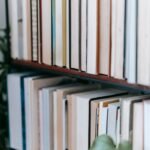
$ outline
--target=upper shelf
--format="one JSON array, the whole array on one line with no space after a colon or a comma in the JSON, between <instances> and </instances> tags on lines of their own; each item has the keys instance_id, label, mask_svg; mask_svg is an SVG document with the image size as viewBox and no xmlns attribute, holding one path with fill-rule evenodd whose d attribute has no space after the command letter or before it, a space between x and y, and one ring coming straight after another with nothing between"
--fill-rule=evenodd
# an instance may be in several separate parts
<instances>
[{"instance_id":1,"label":"upper shelf","mask_svg":"<svg viewBox=\"0 0 150 150\"><path fill-rule=\"evenodd\" d=\"M97 82L104 83L110 85L114 85L122 88L126 88L134 90L141 92L146 92L150 93L150 86L145 86L134 84L127 83L127 81L123 80L121 80L110 77L103 75L94 75L79 71L73 69L69 69L56 66L50 66L43 64L41 64L29 61L19 60L12 60L11 64L14 66L22 67L22 66L27 68L36 69L42 71L57 73L78 78L83 79L94 81L99 81Z\"/></svg>"}]
</instances>

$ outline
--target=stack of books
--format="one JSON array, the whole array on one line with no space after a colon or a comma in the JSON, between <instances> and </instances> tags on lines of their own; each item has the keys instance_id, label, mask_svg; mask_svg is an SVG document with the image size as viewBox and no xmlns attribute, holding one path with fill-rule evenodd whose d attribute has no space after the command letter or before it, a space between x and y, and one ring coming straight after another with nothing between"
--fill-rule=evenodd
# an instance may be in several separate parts
<instances>
[{"instance_id":1,"label":"stack of books","mask_svg":"<svg viewBox=\"0 0 150 150\"><path fill-rule=\"evenodd\" d=\"M13 73L8 75L9 122L10 140L10 147L19 150L67 150L88 150L97 136L105 134L110 136L116 144L125 140L132 141L133 145L133 150L149 149L150 147L149 137L150 131L150 119L148 115L150 112L150 95L135 95L121 90L103 87L102 85L96 84L83 84L72 78L61 76L49 76L32 73Z\"/></svg>"},{"instance_id":2,"label":"stack of books","mask_svg":"<svg viewBox=\"0 0 150 150\"><path fill-rule=\"evenodd\" d=\"M12 11L11 24L12 57L14 59L28 60L48 65L54 65L71 69L75 69L86 72L90 74L100 74L119 79L126 80L130 83L134 83L150 86L150 43L149 45L150 37L150 32L149 28L150 24L150 2L146 0L101 0L56 0L11 0L11 13Z\"/></svg>"}]
</instances>

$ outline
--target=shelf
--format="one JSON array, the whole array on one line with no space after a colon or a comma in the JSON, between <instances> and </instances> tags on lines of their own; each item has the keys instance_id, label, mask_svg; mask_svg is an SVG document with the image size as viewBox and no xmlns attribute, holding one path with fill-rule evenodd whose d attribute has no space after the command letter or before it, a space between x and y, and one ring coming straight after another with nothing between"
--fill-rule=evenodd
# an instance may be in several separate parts
<instances>
[{"instance_id":1,"label":"shelf","mask_svg":"<svg viewBox=\"0 0 150 150\"><path fill-rule=\"evenodd\" d=\"M110 85L114 85L119 87L125 89L125 88L137 91L138 92L150 93L150 87L146 86L139 85L127 83L127 81L123 80L121 80L110 77L103 75L96 75L88 74L84 72L78 71L73 69L69 69L55 66L50 66L43 64L41 64L29 61L17 60L12 60L11 63L11 65L17 67L22 68L22 67L39 70L45 72L53 73L57 74L61 74L64 75L78 78L86 80L96 81L102 83Z\"/></svg>"}]
</instances>

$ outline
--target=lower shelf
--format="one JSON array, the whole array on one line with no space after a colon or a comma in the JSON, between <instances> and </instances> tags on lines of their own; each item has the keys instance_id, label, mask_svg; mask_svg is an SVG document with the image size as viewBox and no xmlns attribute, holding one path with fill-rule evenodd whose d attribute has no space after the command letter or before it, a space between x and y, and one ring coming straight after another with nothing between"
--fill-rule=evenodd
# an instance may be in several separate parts
<instances>
[{"instance_id":1,"label":"lower shelf","mask_svg":"<svg viewBox=\"0 0 150 150\"><path fill-rule=\"evenodd\" d=\"M55 73L78 78L83 79L94 81L95 81L106 84L110 85L114 85L122 88L126 88L138 91L139 92L150 93L150 88L149 86L145 86L141 85L127 83L127 81L123 80L121 80L110 77L103 75L94 75L83 72L77 70L64 68L56 66L50 66L43 64L41 64L29 61L19 60L12 60L11 63L12 66L19 67L24 67L32 69L34 69L47 72Z\"/></svg>"}]
</instances>

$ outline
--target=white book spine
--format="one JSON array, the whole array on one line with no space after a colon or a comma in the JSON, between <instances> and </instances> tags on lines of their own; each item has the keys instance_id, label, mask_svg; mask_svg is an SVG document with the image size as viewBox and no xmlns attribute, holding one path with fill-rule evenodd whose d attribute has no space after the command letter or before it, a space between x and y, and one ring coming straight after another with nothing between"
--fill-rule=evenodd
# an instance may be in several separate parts
<instances>
[{"instance_id":1,"label":"white book spine","mask_svg":"<svg viewBox=\"0 0 150 150\"><path fill-rule=\"evenodd\" d=\"M130 102L126 101L123 101L121 104L121 139L122 141L127 140L127 141L131 139L130 136L130 124L129 126L130 119L130 114L131 116L130 112L130 108L129 110L130 106Z\"/></svg>"},{"instance_id":2,"label":"white book spine","mask_svg":"<svg viewBox=\"0 0 150 150\"><path fill-rule=\"evenodd\" d=\"M12 50L11 53L11 57L14 59L19 58L19 49L18 45L19 47L18 30L18 11L17 7L18 3L18 0L11 0L10 3L11 1L10 5L11 3L11 16L12 14L11 18L12 16L11 23L11 46Z\"/></svg>"},{"instance_id":3,"label":"white book spine","mask_svg":"<svg viewBox=\"0 0 150 150\"><path fill-rule=\"evenodd\" d=\"M98 0L88 0L88 36L87 53L87 72L91 74L97 74L97 11L98 13L97 8Z\"/></svg>"},{"instance_id":4,"label":"white book spine","mask_svg":"<svg viewBox=\"0 0 150 150\"><path fill-rule=\"evenodd\" d=\"M116 32L115 28L116 24L116 10L117 12L116 5L116 0L112 0L112 11L111 9L112 18L111 33L112 31L111 36L111 43L112 41L111 50L111 76L114 77L115 67L115 63L116 49L116 42L114 41L116 37Z\"/></svg>"},{"instance_id":5,"label":"white book spine","mask_svg":"<svg viewBox=\"0 0 150 150\"><path fill-rule=\"evenodd\" d=\"M23 7L23 59L26 60L31 60L31 17L30 8L31 10L30 6L31 8L30 4L30 0L24 0L22 1L23 5L22 3Z\"/></svg>"},{"instance_id":6,"label":"white book spine","mask_svg":"<svg viewBox=\"0 0 150 150\"><path fill-rule=\"evenodd\" d=\"M62 59L63 54L63 50L62 35L62 18L63 20L62 15L62 0L57 0L55 1L56 5L55 4L56 10L55 8L56 12L56 53L55 51L56 55L56 65L61 66L62 66L63 58Z\"/></svg>"},{"instance_id":7,"label":"white book spine","mask_svg":"<svg viewBox=\"0 0 150 150\"><path fill-rule=\"evenodd\" d=\"M112 104L109 104L108 109L108 127L107 132L108 130L107 134L112 138L115 143L117 142L117 131L116 133L117 125L117 114L119 107L119 103L114 104L116 103Z\"/></svg>"},{"instance_id":8,"label":"white book spine","mask_svg":"<svg viewBox=\"0 0 150 150\"><path fill-rule=\"evenodd\" d=\"M144 150L149 150L150 148L149 136L150 134L150 119L149 115L150 109L150 102L149 101L145 101L144 104Z\"/></svg>"},{"instance_id":9,"label":"white book spine","mask_svg":"<svg viewBox=\"0 0 150 150\"><path fill-rule=\"evenodd\" d=\"M149 60L150 52L150 33L150 27L149 29L150 23L150 1L148 0L139 0L138 3L138 74L137 72L138 78L138 84L147 85L149 86L150 84L150 58Z\"/></svg>"},{"instance_id":10,"label":"white book spine","mask_svg":"<svg viewBox=\"0 0 150 150\"><path fill-rule=\"evenodd\" d=\"M53 130L52 122L53 116L52 118L53 113L53 109L51 108L53 108L52 103L53 105L51 97L49 95L49 90L42 90L44 91L43 95L44 93L44 108L43 106L44 113L44 117L43 115L44 119L44 133L45 141L44 139L45 144L45 148L42 150L53 150L53 142L52 144L53 140L52 138L53 133L52 129Z\"/></svg>"},{"instance_id":11,"label":"white book spine","mask_svg":"<svg viewBox=\"0 0 150 150\"><path fill-rule=\"evenodd\" d=\"M54 150L55 150L59 149L57 147L58 144L57 143L57 137L58 139L57 134L58 136L57 131L57 96L56 92L53 92L53 107L54 113L53 111L54 114L53 119L54 133Z\"/></svg>"},{"instance_id":12,"label":"white book spine","mask_svg":"<svg viewBox=\"0 0 150 150\"><path fill-rule=\"evenodd\" d=\"M125 9L125 1L123 0L113 0L112 3L112 67L111 76L112 76L119 79L123 79L124 61L124 29Z\"/></svg>"},{"instance_id":13,"label":"white book spine","mask_svg":"<svg viewBox=\"0 0 150 150\"><path fill-rule=\"evenodd\" d=\"M111 13L110 11L111 7L110 5L111 1L109 0L100 0L99 4L100 6L100 14L99 21L100 37L99 41L100 43L99 52L100 50L99 55L100 55L99 59L100 57L99 64L100 62L99 68L100 66L99 70L101 75L102 74L109 75L110 55L110 34L111 36L110 31L111 33L110 29Z\"/></svg>"},{"instance_id":14,"label":"white book spine","mask_svg":"<svg viewBox=\"0 0 150 150\"><path fill-rule=\"evenodd\" d=\"M100 113L102 114L99 114L99 115L101 119L101 121L99 123L101 124L99 129L98 132L99 130L99 135L107 134L107 122L108 108L107 107L103 107L99 109L101 109Z\"/></svg>"},{"instance_id":15,"label":"white book spine","mask_svg":"<svg viewBox=\"0 0 150 150\"><path fill-rule=\"evenodd\" d=\"M81 69L82 71L86 71L87 65L87 1L85 0L81 0Z\"/></svg>"},{"instance_id":16,"label":"white book spine","mask_svg":"<svg viewBox=\"0 0 150 150\"><path fill-rule=\"evenodd\" d=\"M43 150L44 150L44 144L45 146L44 139L45 141L44 136L44 108L43 110L44 106L44 102L42 90L40 90L39 93L39 111L40 125L40 149Z\"/></svg>"},{"instance_id":17,"label":"white book spine","mask_svg":"<svg viewBox=\"0 0 150 150\"><path fill-rule=\"evenodd\" d=\"M137 23L136 18L137 20L137 1L135 0L127 0L126 5L127 5L126 14L127 17L126 22L126 76L128 80L128 82L132 83L136 83L136 47L137 49L136 45L136 41Z\"/></svg>"},{"instance_id":18,"label":"white book spine","mask_svg":"<svg viewBox=\"0 0 150 150\"><path fill-rule=\"evenodd\" d=\"M18 42L19 46L18 44L19 54L19 58L22 59L23 59L23 13L22 9L23 5L22 7L22 1L18 0L17 8L18 10L18 39L19 41Z\"/></svg>"},{"instance_id":19,"label":"white book spine","mask_svg":"<svg viewBox=\"0 0 150 150\"><path fill-rule=\"evenodd\" d=\"M119 138L121 137L120 132L120 127L121 123L120 125L121 121L120 111L120 107L117 112L117 121L116 134L116 142L118 146L119 144L121 139Z\"/></svg>"},{"instance_id":20,"label":"white book spine","mask_svg":"<svg viewBox=\"0 0 150 150\"><path fill-rule=\"evenodd\" d=\"M8 98L9 106L8 104L9 118L9 127L10 143L10 147L16 149L23 150L23 146L22 131L22 126L21 103L21 97L20 78L18 77L14 77L10 75L9 74L7 78L8 84ZM17 95L16 92L16 88L17 90ZM18 86L19 84L19 88Z\"/></svg>"},{"instance_id":21,"label":"white book spine","mask_svg":"<svg viewBox=\"0 0 150 150\"><path fill-rule=\"evenodd\" d=\"M143 102L139 102L141 103L137 103L133 104L133 150L144 150L144 139L143 135L144 131L144 121L143 116L144 118Z\"/></svg>"},{"instance_id":22,"label":"white book spine","mask_svg":"<svg viewBox=\"0 0 150 150\"><path fill-rule=\"evenodd\" d=\"M31 132L32 134L31 125L32 123L31 122L32 118L31 120L31 114L30 116L31 112L31 103L30 98L31 94L31 90L29 86L30 81L27 79L25 79L24 81L25 85L24 83L25 95L25 115L26 113L25 117L26 123L25 121L26 127L26 149L31 150L32 148L32 141Z\"/></svg>"},{"instance_id":23,"label":"white book spine","mask_svg":"<svg viewBox=\"0 0 150 150\"><path fill-rule=\"evenodd\" d=\"M42 0L42 56L43 54L42 59L43 63L50 65L52 64L52 50L51 41L52 43L51 34L51 27L52 29L51 24L51 0Z\"/></svg>"},{"instance_id":24,"label":"white book spine","mask_svg":"<svg viewBox=\"0 0 150 150\"><path fill-rule=\"evenodd\" d=\"M64 1L62 0L57 0L55 1L56 5L55 4L56 10L55 8L56 12L56 53L55 51L56 57L56 64L57 66L61 66L65 65L63 63L63 54L64 56L63 49L63 37L64 39L63 34L63 5Z\"/></svg>"},{"instance_id":25,"label":"white book spine","mask_svg":"<svg viewBox=\"0 0 150 150\"><path fill-rule=\"evenodd\" d=\"M88 106L89 102L85 99L79 98L78 97L77 102L76 112L75 112L77 116L75 117L77 117L76 122L76 141L75 139L76 143L76 149L79 150L88 150L89 146L88 148L88 131L89 127L88 129L89 125L88 127L89 121L88 123L89 119L89 115L88 117L89 112L89 108L87 107L82 108L84 107L82 106ZM84 127L82 128L81 129L81 124Z\"/></svg>"},{"instance_id":26,"label":"white book spine","mask_svg":"<svg viewBox=\"0 0 150 150\"><path fill-rule=\"evenodd\" d=\"M79 0L72 0L71 3L71 68L79 69L79 56L80 58L79 53Z\"/></svg>"}]
</instances>

